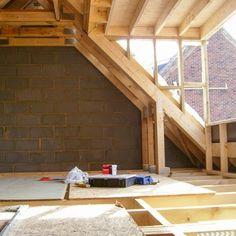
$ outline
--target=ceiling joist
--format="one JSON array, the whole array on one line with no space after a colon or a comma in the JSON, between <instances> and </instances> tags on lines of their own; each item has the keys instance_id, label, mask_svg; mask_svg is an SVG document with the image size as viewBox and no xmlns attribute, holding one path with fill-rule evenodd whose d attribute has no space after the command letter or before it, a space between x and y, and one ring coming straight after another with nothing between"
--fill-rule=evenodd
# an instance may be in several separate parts
<instances>
[{"instance_id":1,"label":"ceiling joist","mask_svg":"<svg viewBox=\"0 0 236 236\"><path fill-rule=\"evenodd\" d=\"M113 0L112 3L110 10L108 12L108 18L107 23L105 27L105 35L108 34L109 29L111 24L112 17L115 7L116 1L118 0Z\"/></svg>"},{"instance_id":2,"label":"ceiling joist","mask_svg":"<svg viewBox=\"0 0 236 236\"><path fill-rule=\"evenodd\" d=\"M199 15L207 6L207 5L212 3L212 0L199 0L198 5L197 3L185 18L182 22L179 28L179 35L181 36L190 28L192 23Z\"/></svg>"},{"instance_id":3,"label":"ceiling joist","mask_svg":"<svg viewBox=\"0 0 236 236\"><path fill-rule=\"evenodd\" d=\"M129 33L132 34L134 30L134 28L138 25L139 21L141 18L147 5L149 1L150 0L140 0L134 15L131 21L129 28Z\"/></svg>"},{"instance_id":4,"label":"ceiling joist","mask_svg":"<svg viewBox=\"0 0 236 236\"><path fill-rule=\"evenodd\" d=\"M54 9L56 20L60 20L60 7L59 0L53 0Z\"/></svg>"},{"instance_id":5,"label":"ceiling joist","mask_svg":"<svg viewBox=\"0 0 236 236\"><path fill-rule=\"evenodd\" d=\"M164 10L158 19L157 23L156 24L154 30L154 34L157 35L159 34L164 27L168 19L172 13L178 6L181 2L183 0L171 0L167 2Z\"/></svg>"},{"instance_id":6,"label":"ceiling joist","mask_svg":"<svg viewBox=\"0 0 236 236\"><path fill-rule=\"evenodd\" d=\"M201 28L201 39L205 40L206 39L210 38L216 31L220 29L221 26L232 16L236 13L236 1L234 0L226 0L224 4L211 16Z\"/></svg>"}]
</instances>

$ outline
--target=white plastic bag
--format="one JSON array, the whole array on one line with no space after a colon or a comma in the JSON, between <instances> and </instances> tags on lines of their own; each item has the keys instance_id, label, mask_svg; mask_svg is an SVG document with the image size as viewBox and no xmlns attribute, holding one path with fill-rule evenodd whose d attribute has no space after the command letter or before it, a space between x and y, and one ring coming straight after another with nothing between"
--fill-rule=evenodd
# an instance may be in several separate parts
<instances>
[{"instance_id":1,"label":"white plastic bag","mask_svg":"<svg viewBox=\"0 0 236 236\"><path fill-rule=\"evenodd\" d=\"M65 183L69 184L70 183L76 183L80 182L87 183L88 181L88 174L85 172L84 172L77 167L74 167L67 175L65 182Z\"/></svg>"}]
</instances>

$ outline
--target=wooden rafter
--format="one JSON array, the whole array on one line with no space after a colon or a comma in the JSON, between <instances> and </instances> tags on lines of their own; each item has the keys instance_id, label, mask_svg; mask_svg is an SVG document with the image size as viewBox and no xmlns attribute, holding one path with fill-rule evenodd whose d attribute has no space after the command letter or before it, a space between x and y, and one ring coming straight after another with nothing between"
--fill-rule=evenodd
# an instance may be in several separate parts
<instances>
[{"instance_id":1,"label":"wooden rafter","mask_svg":"<svg viewBox=\"0 0 236 236\"><path fill-rule=\"evenodd\" d=\"M12 0L0 0L0 8L2 8L10 2Z\"/></svg>"},{"instance_id":2,"label":"wooden rafter","mask_svg":"<svg viewBox=\"0 0 236 236\"><path fill-rule=\"evenodd\" d=\"M37 0L40 5L46 10L52 10L53 9L53 5L51 1L45 0Z\"/></svg>"},{"instance_id":3,"label":"wooden rafter","mask_svg":"<svg viewBox=\"0 0 236 236\"><path fill-rule=\"evenodd\" d=\"M154 30L154 34L157 35L159 34L164 27L166 22L167 22L168 19L171 14L177 7L181 2L183 0L169 0L171 1L167 1L165 8L165 9L158 19L158 20L155 26Z\"/></svg>"},{"instance_id":4,"label":"wooden rafter","mask_svg":"<svg viewBox=\"0 0 236 236\"><path fill-rule=\"evenodd\" d=\"M56 20L60 20L60 7L59 0L53 0L54 9Z\"/></svg>"},{"instance_id":5,"label":"wooden rafter","mask_svg":"<svg viewBox=\"0 0 236 236\"><path fill-rule=\"evenodd\" d=\"M88 33L90 32L92 28L92 24L90 23L91 15L91 8L92 8L91 4L92 0L86 0L88 1L84 1L84 5L83 12L84 12L83 17L83 29L86 30L84 31Z\"/></svg>"},{"instance_id":6,"label":"wooden rafter","mask_svg":"<svg viewBox=\"0 0 236 236\"><path fill-rule=\"evenodd\" d=\"M129 33L132 34L134 30L134 29L137 25L139 22L149 1L150 0L140 0L137 7L133 17L130 24L129 29Z\"/></svg>"},{"instance_id":7,"label":"wooden rafter","mask_svg":"<svg viewBox=\"0 0 236 236\"><path fill-rule=\"evenodd\" d=\"M111 7L108 14L108 19L105 29L105 35L108 34L109 28L110 28L112 15L114 11L116 2L118 0L113 0L112 3Z\"/></svg>"},{"instance_id":8,"label":"wooden rafter","mask_svg":"<svg viewBox=\"0 0 236 236\"><path fill-rule=\"evenodd\" d=\"M220 28L232 15L236 13L236 1L234 0L226 0L224 4L213 14L201 28L201 38L203 39L207 39L211 37L216 31L220 29Z\"/></svg>"},{"instance_id":9,"label":"wooden rafter","mask_svg":"<svg viewBox=\"0 0 236 236\"><path fill-rule=\"evenodd\" d=\"M65 0L66 4L73 10L78 14L83 15L84 13L84 6L83 8L84 1L82 0Z\"/></svg>"},{"instance_id":10,"label":"wooden rafter","mask_svg":"<svg viewBox=\"0 0 236 236\"><path fill-rule=\"evenodd\" d=\"M17 0L9 2L9 4L7 6L8 9L23 9L33 1L31 0L24 0L18 1Z\"/></svg>"},{"instance_id":11,"label":"wooden rafter","mask_svg":"<svg viewBox=\"0 0 236 236\"><path fill-rule=\"evenodd\" d=\"M190 28L192 23L199 15L207 6L207 5L212 3L214 1L210 0L200 0L187 15L184 19L180 25L179 30L179 35L181 36Z\"/></svg>"},{"instance_id":12,"label":"wooden rafter","mask_svg":"<svg viewBox=\"0 0 236 236\"><path fill-rule=\"evenodd\" d=\"M19 11L2 11L0 15L0 21L5 22L36 22L55 21L55 17L53 12L49 11L42 11L44 12L38 11L25 11L27 12Z\"/></svg>"}]
</instances>

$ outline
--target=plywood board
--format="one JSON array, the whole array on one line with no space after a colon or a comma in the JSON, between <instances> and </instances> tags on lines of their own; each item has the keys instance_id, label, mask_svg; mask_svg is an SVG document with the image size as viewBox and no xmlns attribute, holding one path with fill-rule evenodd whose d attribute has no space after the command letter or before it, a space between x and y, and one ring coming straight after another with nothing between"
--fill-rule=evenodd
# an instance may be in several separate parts
<instances>
[{"instance_id":1,"label":"plywood board","mask_svg":"<svg viewBox=\"0 0 236 236\"><path fill-rule=\"evenodd\" d=\"M68 235L72 236L76 235L85 236L89 235L91 236L100 235L109 236L107 235L121 236L125 235L136 236L143 235L136 224L126 210L112 205L78 205L76 206L49 206L31 207L19 216L9 233L8 236L29 235L39 236L44 235Z\"/></svg>"},{"instance_id":2,"label":"plywood board","mask_svg":"<svg viewBox=\"0 0 236 236\"><path fill-rule=\"evenodd\" d=\"M183 182L177 181L173 179L165 177L160 176L155 174L151 174L154 180L155 181L160 180L160 182L155 185L135 185L125 188L101 188L97 187L85 188L80 188L71 184L69 194L69 199L74 199L89 198L87 199L96 198L107 198L128 197L132 197L155 196L179 195L203 194L212 194L215 192L200 187L194 186L190 184Z\"/></svg>"},{"instance_id":3,"label":"plywood board","mask_svg":"<svg viewBox=\"0 0 236 236\"><path fill-rule=\"evenodd\" d=\"M39 181L40 177L1 177L0 180L0 201L3 200L39 200L60 199L64 199L64 197L66 190L67 186L68 185L63 182L57 181Z\"/></svg>"}]
</instances>

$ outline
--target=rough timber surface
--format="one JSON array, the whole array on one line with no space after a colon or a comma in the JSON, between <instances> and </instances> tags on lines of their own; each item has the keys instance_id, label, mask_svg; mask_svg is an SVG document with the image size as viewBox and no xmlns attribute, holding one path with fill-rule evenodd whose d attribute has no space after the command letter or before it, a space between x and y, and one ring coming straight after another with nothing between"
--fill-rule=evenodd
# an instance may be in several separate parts
<instances>
[{"instance_id":1,"label":"rough timber surface","mask_svg":"<svg viewBox=\"0 0 236 236\"><path fill-rule=\"evenodd\" d=\"M64 199L65 191L66 193L67 184L57 181L39 181L39 177L1 177L0 180L0 201L5 200L41 200L60 199Z\"/></svg>"},{"instance_id":2,"label":"rough timber surface","mask_svg":"<svg viewBox=\"0 0 236 236\"><path fill-rule=\"evenodd\" d=\"M50 235L68 235L72 236L76 235L83 236L95 236L99 235L108 236L121 236L125 235L134 236L141 236L142 234L138 227L126 210L112 205L86 205L82 206L76 205L78 206L49 206L31 207L26 210L16 221L9 232L8 236L29 235L33 236Z\"/></svg>"},{"instance_id":3,"label":"rough timber surface","mask_svg":"<svg viewBox=\"0 0 236 236\"><path fill-rule=\"evenodd\" d=\"M160 180L160 182L155 185L135 185L125 188L106 188L98 187L84 188L80 188L74 185L70 185L69 199L79 199L83 198L85 199L96 198L105 198L128 197L133 197L154 196L158 196L181 195L204 194L214 194L214 192L210 190L206 189L183 182L174 180L174 179L161 176L155 174L151 174L154 180L155 181Z\"/></svg>"}]
</instances>

